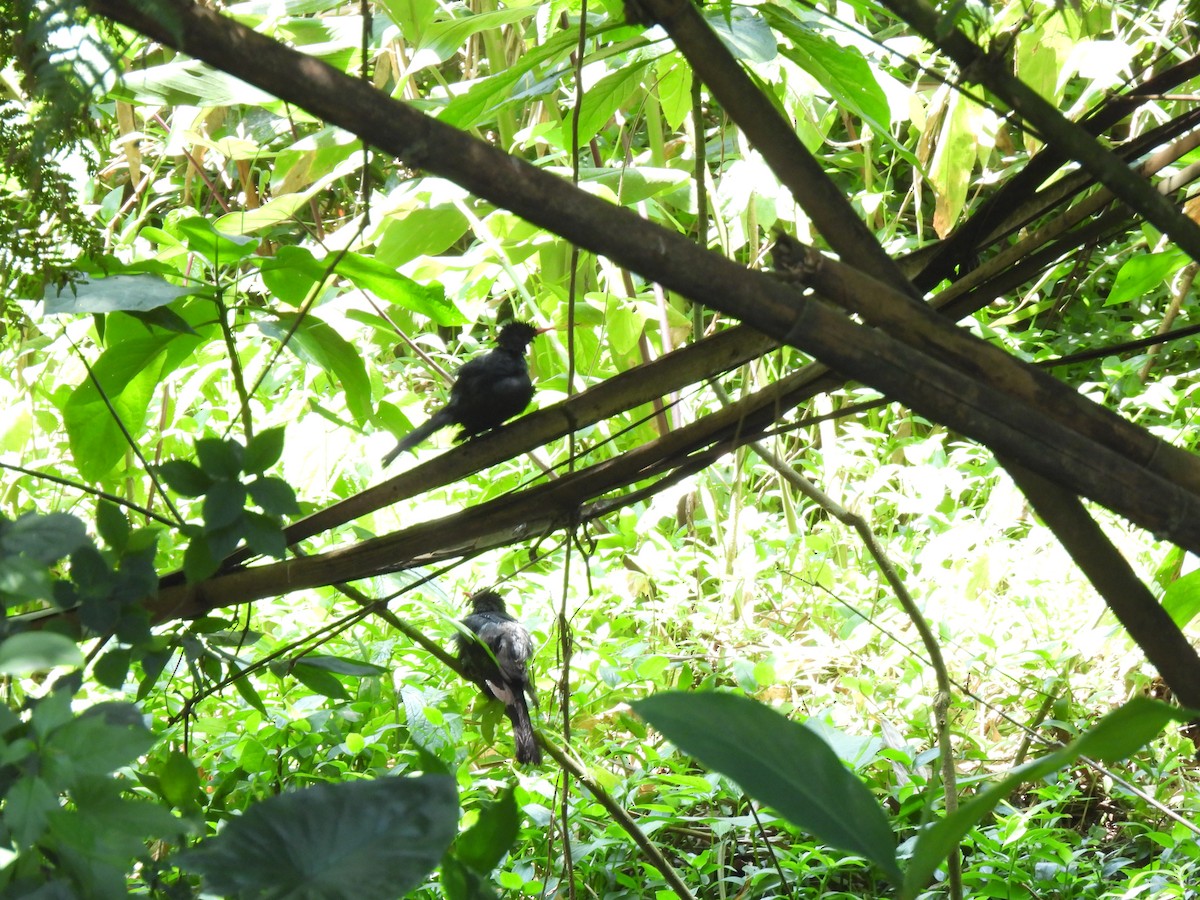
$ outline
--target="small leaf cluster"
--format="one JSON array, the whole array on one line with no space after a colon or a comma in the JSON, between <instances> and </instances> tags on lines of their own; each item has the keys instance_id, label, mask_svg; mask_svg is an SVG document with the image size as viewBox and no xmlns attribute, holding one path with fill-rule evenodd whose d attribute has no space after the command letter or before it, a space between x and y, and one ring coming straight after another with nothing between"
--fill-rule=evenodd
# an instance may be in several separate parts
<instances>
[{"instance_id":1,"label":"small leaf cluster","mask_svg":"<svg viewBox=\"0 0 1200 900\"><path fill-rule=\"evenodd\" d=\"M196 442L197 461L171 460L158 467L158 473L172 490L186 497L203 497L202 524L183 526L190 540L184 558L184 571L189 581L200 581L214 573L222 560L243 541L256 553L282 558L286 550L286 539L283 532L283 517L300 512L293 489L285 480L262 474L279 460L283 449L283 428L262 431L243 445L235 440L202 439ZM247 508L252 503L258 510Z\"/></svg>"}]
</instances>

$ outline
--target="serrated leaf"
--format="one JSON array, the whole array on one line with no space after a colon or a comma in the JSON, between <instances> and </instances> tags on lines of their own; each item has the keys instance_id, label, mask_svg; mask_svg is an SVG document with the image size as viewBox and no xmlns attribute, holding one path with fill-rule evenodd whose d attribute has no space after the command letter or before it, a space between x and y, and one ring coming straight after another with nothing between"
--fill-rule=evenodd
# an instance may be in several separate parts
<instances>
[{"instance_id":1,"label":"serrated leaf","mask_svg":"<svg viewBox=\"0 0 1200 900\"><path fill-rule=\"evenodd\" d=\"M40 565L49 565L90 543L84 523L69 513L25 513L6 525L0 537L0 556L13 556L22 555Z\"/></svg>"},{"instance_id":2,"label":"serrated leaf","mask_svg":"<svg viewBox=\"0 0 1200 900\"><path fill-rule=\"evenodd\" d=\"M248 441L243 455L242 470L247 474L261 474L276 463L281 457L284 447L285 427L276 427L259 432Z\"/></svg>"},{"instance_id":3,"label":"serrated leaf","mask_svg":"<svg viewBox=\"0 0 1200 900\"><path fill-rule=\"evenodd\" d=\"M279 478L267 476L259 478L249 483L247 487L251 499L267 513L278 516L294 515L300 512L293 487L285 481Z\"/></svg>"},{"instance_id":4,"label":"serrated leaf","mask_svg":"<svg viewBox=\"0 0 1200 900\"><path fill-rule=\"evenodd\" d=\"M185 870L203 875L206 891L225 896L262 896L334 900L396 900L421 883L441 859L454 836L459 815L454 779L439 775L426 775L416 778L391 778L335 784L322 784L255 803L242 816L229 819L219 835L180 855L177 861Z\"/></svg>"},{"instance_id":5,"label":"serrated leaf","mask_svg":"<svg viewBox=\"0 0 1200 900\"><path fill-rule=\"evenodd\" d=\"M241 531L248 547L256 553L281 559L286 555L287 542L281 525L271 517L251 511L245 511L241 519Z\"/></svg>"},{"instance_id":6,"label":"serrated leaf","mask_svg":"<svg viewBox=\"0 0 1200 900\"><path fill-rule=\"evenodd\" d=\"M187 460L170 460L157 467L157 472L170 489L181 496L190 497L199 497L206 493L213 482L211 477L197 465Z\"/></svg>"},{"instance_id":7,"label":"serrated leaf","mask_svg":"<svg viewBox=\"0 0 1200 900\"><path fill-rule=\"evenodd\" d=\"M241 474L244 455L244 447L234 440L221 440L212 438L198 440L195 446L200 467L213 479L235 479Z\"/></svg>"},{"instance_id":8,"label":"serrated leaf","mask_svg":"<svg viewBox=\"0 0 1200 900\"><path fill-rule=\"evenodd\" d=\"M247 491L244 485L237 481L229 480L220 480L213 483L206 493L203 505L203 513L206 532L216 532L242 519L246 504Z\"/></svg>"}]
</instances>

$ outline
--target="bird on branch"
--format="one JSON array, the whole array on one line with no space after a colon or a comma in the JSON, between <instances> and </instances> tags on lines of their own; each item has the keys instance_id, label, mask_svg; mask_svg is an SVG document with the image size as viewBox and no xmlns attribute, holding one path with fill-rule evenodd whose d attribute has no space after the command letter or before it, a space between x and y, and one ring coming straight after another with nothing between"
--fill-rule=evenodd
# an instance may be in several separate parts
<instances>
[{"instance_id":1,"label":"bird on branch","mask_svg":"<svg viewBox=\"0 0 1200 900\"><path fill-rule=\"evenodd\" d=\"M507 612L505 602L495 591L481 591L471 597L472 612L461 621L464 630L456 635L459 661L463 671L480 689L486 697L500 700L512 725L518 763L541 764L542 756L533 731L526 695L537 705L536 693L528 675L528 662L533 650L533 642L527 630Z\"/></svg>"},{"instance_id":2,"label":"bird on branch","mask_svg":"<svg viewBox=\"0 0 1200 900\"><path fill-rule=\"evenodd\" d=\"M535 336L544 331L522 321L503 325L498 335L496 348L465 363L458 372L446 404L429 419L406 436L384 457L383 466L387 466L401 453L413 447L438 430L456 424L462 427L456 439L460 441L496 427L524 410L532 399L534 391L525 356L527 347Z\"/></svg>"}]
</instances>

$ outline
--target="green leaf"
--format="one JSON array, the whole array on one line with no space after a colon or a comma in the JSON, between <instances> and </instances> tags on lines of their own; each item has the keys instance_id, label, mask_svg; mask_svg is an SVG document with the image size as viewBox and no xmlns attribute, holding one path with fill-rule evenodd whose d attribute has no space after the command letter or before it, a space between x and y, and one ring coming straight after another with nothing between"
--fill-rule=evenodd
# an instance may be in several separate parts
<instances>
[{"instance_id":1,"label":"green leaf","mask_svg":"<svg viewBox=\"0 0 1200 900\"><path fill-rule=\"evenodd\" d=\"M935 871L971 829L1022 784L1042 778L1071 764L1081 756L1095 757L1106 763L1114 763L1134 752L1158 734L1169 721L1189 721L1197 713L1178 709L1158 701L1137 697L1107 715L1095 726L1069 745L1020 767L983 789L953 814L935 823L919 834L905 876L901 897L910 900L918 896L933 877Z\"/></svg>"},{"instance_id":2,"label":"green leaf","mask_svg":"<svg viewBox=\"0 0 1200 900\"><path fill-rule=\"evenodd\" d=\"M351 700L351 696L337 678L324 669L298 662L290 669L295 678L311 690L320 695L344 702Z\"/></svg>"},{"instance_id":3,"label":"green leaf","mask_svg":"<svg viewBox=\"0 0 1200 900\"><path fill-rule=\"evenodd\" d=\"M299 658L299 662L305 665L344 675L370 677L386 674L389 670L384 667L358 660L326 655L307 654Z\"/></svg>"},{"instance_id":4,"label":"green leaf","mask_svg":"<svg viewBox=\"0 0 1200 900\"><path fill-rule=\"evenodd\" d=\"M254 503L268 513L276 516L295 515L301 511L292 486L282 479L268 476L259 478L246 485L250 496Z\"/></svg>"},{"instance_id":5,"label":"green leaf","mask_svg":"<svg viewBox=\"0 0 1200 900\"><path fill-rule=\"evenodd\" d=\"M454 856L477 874L487 876L495 869L513 845L519 833L520 819L513 786L508 786L495 802L481 807L477 822L457 837L453 850Z\"/></svg>"},{"instance_id":6,"label":"green leaf","mask_svg":"<svg viewBox=\"0 0 1200 900\"><path fill-rule=\"evenodd\" d=\"M265 716L267 712L265 705L257 691L251 683L248 676L243 676L235 679L232 683L235 689L245 702Z\"/></svg>"},{"instance_id":7,"label":"green leaf","mask_svg":"<svg viewBox=\"0 0 1200 900\"><path fill-rule=\"evenodd\" d=\"M144 753L155 743L156 737L144 724L140 712L131 704L114 702L98 704L54 731L47 741L47 748L70 759L70 770L73 777L88 775L106 775L131 762Z\"/></svg>"},{"instance_id":8,"label":"green leaf","mask_svg":"<svg viewBox=\"0 0 1200 900\"><path fill-rule=\"evenodd\" d=\"M99 387L86 377L70 395L63 407L63 421L68 433L72 454L81 475L88 481L99 481L123 458L128 448L128 440L115 419L114 412L135 440L144 432L149 404L167 367L169 345L173 342L189 339L182 335L163 333L140 338L125 340L105 350L91 368Z\"/></svg>"},{"instance_id":9,"label":"green leaf","mask_svg":"<svg viewBox=\"0 0 1200 900\"><path fill-rule=\"evenodd\" d=\"M202 216L192 216L173 223L173 231L185 239L189 251L199 254L214 265L229 266L252 255L259 244L258 239L241 235L226 234L218 231L208 219Z\"/></svg>"},{"instance_id":10,"label":"green leaf","mask_svg":"<svg viewBox=\"0 0 1200 900\"><path fill-rule=\"evenodd\" d=\"M244 513L247 499L247 489L241 482L232 480L217 480L206 493L203 505L203 514L206 532L216 532L239 521Z\"/></svg>"},{"instance_id":11,"label":"green leaf","mask_svg":"<svg viewBox=\"0 0 1200 900\"><path fill-rule=\"evenodd\" d=\"M775 58L778 46L774 35L764 19L755 10L738 6L729 11L721 10L705 13L705 20L733 55L737 58L748 62L765 63Z\"/></svg>"},{"instance_id":12,"label":"green leaf","mask_svg":"<svg viewBox=\"0 0 1200 900\"><path fill-rule=\"evenodd\" d=\"M195 765L186 754L172 750L157 771L163 797L174 807L189 807L197 804L201 788L201 782Z\"/></svg>"},{"instance_id":13,"label":"green leaf","mask_svg":"<svg viewBox=\"0 0 1200 900\"><path fill-rule=\"evenodd\" d=\"M640 87L649 60L640 60L618 68L603 77L584 94L578 118L579 140L581 144L588 142L601 130L619 108L627 102ZM568 116L563 119L563 133L559 139L562 146L571 146L572 119Z\"/></svg>"},{"instance_id":14,"label":"green leaf","mask_svg":"<svg viewBox=\"0 0 1200 900\"><path fill-rule=\"evenodd\" d=\"M114 690L122 687L128 674L132 655L130 648L118 648L107 652L98 659L93 667L93 675L99 683Z\"/></svg>"},{"instance_id":15,"label":"green leaf","mask_svg":"<svg viewBox=\"0 0 1200 900\"><path fill-rule=\"evenodd\" d=\"M0 557L22 555L41 565L49 565L91 542L83 522L68 513L26 513L6 524L0 532Z\"/></svg>"},{"instance_id":16,"label":"green leaf","mask_svg":"<svg viewBox=\"0 0 1200 900\"><path fill-rule=\"evenodd\" d=\"M242 465L243 471L247 474L261 474L276 463L281 457L284 446L285 427L276 427L259 432L248 441L243 458Z\"/></svg>"},{"instance_id":17,"label":"green leaf","mask_svg":"<svg viewBox=\"0 0 1200 900\"><path fill-rule=\"evenodd\" d=\"M323 898L333 900L396 900L420 884L439 862L456 833L458 808L454 779L440 775L427 775L416 778L391 778L335 784L322 784L255 803L242 816L230 818L219 835L178 856L183 869L203 875L207 891L220 895Z\"/></svg>"},{"instance_id":18,"label":"green leaf","mask_svg":"<svg viewBox=\"0 0 1200 900\"><path fill-rule=\"evenodd\" d=\"M187 582L193 583L202 581L215 573L219 566L222 556L214 552L213 548L205 537L196 537L188 545L185 551L183 568Z\"/></svg>"},{"instance_id":19,"label":"green leaf","mask_svg":"<svg viewBox=\"0 0 1200 900\"><path fill-rule=\"evenodd\" d=\"M278 102L273 96L239 79L194 60L186 60L125 72L112 93L113 99L124 99L152 105L208 107L255 105L264 105Z\"/></svg>"},{"instance_id":20,"label":"green leaf","mask_svg":"<svg viewBox=\"0 0 1200 900\"><path fill-rule=\"evenodd\" d=\"M761 703L733 694L663 692L633 703L634 710L679 747L709 768L729 776L751 796L779 811L786 819L813 833L831 846L867 858L898 885L903 877L895 859L895 839L886 814L871 793L822 739L805 726L791 721Z\"/></svg>"},{"instance_id":21,"label":"green leaf","mask_svg":"<svg viewBox=\"0 0 1200 900\"><path fill-rule=\"evenodd\" d=\"M399 266L421 256L434 256L444 252L468 230L469 222L459 209L451 205L420 206L385 215L381 238L377 240L376 260L391 266Z\"/></svg>"},{"instance_id":22,"label":"green leaf","mask_svg":"<svg viewBox=\"0 0 1200 900\"><path fill-rule=\"evenodd\" d=\"M236 479L242 471L244 449L241 444L234 440L223 440L212 438L198 440L195 445L200 467L213 479Z\"/></svg>"},{"instance_id":23,"label":"green leaf","mask_svg":"<svg viewBox=\"0 0 1200 900\"><path fill-rule=\"evenodd\" d=\"M84 657L75 642L63 635L46 631L31 631L16 634L6 638L0 644L0 674L22 676L45 671L60 666L76 668L83 665Z\"/></svg>"},{"instance_id":24,"label":"green leaf","mask_svg":"<svg viewBox=\"0 0 1200 900\"><path fill-rule=\"evenodd\" d=\"M347 408L357 421L364 424L369 420L372 412L370 379L358 350L330 327L310 313L300 323L286 345L299 358L325 370L333 382L340 385L345 392ZM296 320L291 314L279 314L277 322L264 322L259 325L264 333L280 341L284 339Z\"/></svg>"},{"instance_id":25,"label":"green leaf","mask_svg":"<svg viewBox=\"0 0 1200 900\"><path fill-rule=\"evenodd\" d=\"M213 484L213 480L206 472L193 462L185 460L170 460L157 467L157 472L170 489L181 496L190 497L198 497L204 495Z\"/></svg>"},{"instance_id":26,"label":"green leaf","mask_svg":"<svg viewBox=\"0 0 1200 900\"><path fill-rule=\"evenodd\" d=\"M1179 628L1184 628L1200 611L1200 568L1179 578L1167 586L1162 601L1162 606Z\"/></svg>"},{"instance_id":27,"label":"green leaf","mask_svg":"<svg viewBox=\"0 0 1200 900\"><path fill-rule=\"evenodd\" d=\"M120 508L111 502L102 500L97 505L97 514L96 523L98 532L107 545L119 555L124 553L127 546L131 530L128 520Z\"/></svg>"},{"instance_id":28,"label":"green leaf","mask_svg":"<svg viewBox=\"0 0 1200 900\"><path fill-rule=\"evenodd\" d=\"M198 288L176 286L158 276L146 275L115 275L102 278L82 279L67 287L48 286L43 299L46 314L101 314L121 311L145 313L165 306L182 296L195 293Z\"/></svg>"},{"instance_id":29,"label":"green leaf","mask_svg":"<svg viewBox=\"0 0 1200 900\"><path fill-rule=\"evenodd\" d=\"M464 16L429 24L417 52L413 56L408 72L410 76L421 67L443 62L453 56L470 36L484 30L515 24L531 17L536 10L532 7L517 7Z\"/></svg>"},{"instance_id":30,"label":"green leaf","mask_svg":"<svg viewBox=\"0 0 1200 900\"><path fill-rule=\"evenodd\" d=\"M272 517L251 511L245 511L241 518L240 527L247 545L256 553L281 559L286 555L287 541L280 523Z\"/></svg>"},{"instance_id":31,"label":"green leaf","mask_svg":"<svg viewBox=\"0 0 1200 900\"><path fill-rule=\"evenodd\" d=\"M1154 291L1163 289L1168 279L1190 260L1182 250L1173 248L1162 252L1135 255L1128 259L1120 268L1104 305L1109 306L1127 303L1132 300L1138 300Z\"/></svg>"},{"instance_id":32,"label":"green leaf","mask_svg":"<svg viewBox=\"0 0 1200 900\"><path fill-rule=\"evenodd\" d=\"M455 306L446 299L444 289L440 284L423 285L399 273L393 268L361 254L351 252L345 254L338 260L336 270L338 274L347 278L359 288L370 291L382 299L424 316L441 325L452 325L464 321Z\"/></svg>"}]
</instances>

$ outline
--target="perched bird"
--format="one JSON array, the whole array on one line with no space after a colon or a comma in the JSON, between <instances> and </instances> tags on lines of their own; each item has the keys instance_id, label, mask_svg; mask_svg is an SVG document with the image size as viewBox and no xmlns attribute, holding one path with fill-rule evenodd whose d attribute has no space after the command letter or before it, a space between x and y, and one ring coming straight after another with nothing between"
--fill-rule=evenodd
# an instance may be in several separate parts
<instances>
[{"instance_id":1,"label":"perched bird","mask_svg":"<svg viewBox=\"0 0 1200 900\"><path fill-rule=\"evenodd\" d=\"M507 612L503 599L492 590L475 593L471 600L473 611L460 622L465 629L456 635L459 660L465 672L487 697L500 700L512 725L518 762L540 764L542 757L532 727L526 695L537 705L534 688L529 679L527 664L534 647L528 631Z\"/></svg>"},{"instance_id":2,"label":"perched bird","mask_svg":"<svg viewBox=\"0 0 1200 900\"><path fill-rule=\"evenodd\" d=\"M462 426L456 440L463 440L493 428L523 411L533 398L533 388L525 356L528 345L540 331L528 323L517 322L504 325L498 335L496 348L469 361L461 367L452 386L448 402L427 421L403 438L382 462L386 467L402 452L415 446L436 431L454 424Z\"/></svg>"}]
</instances>

